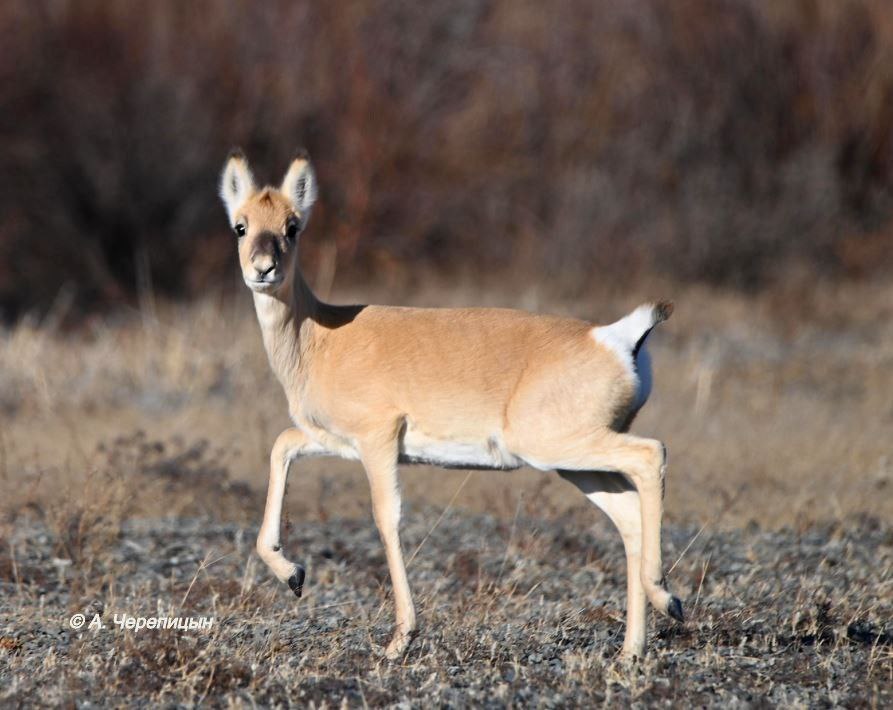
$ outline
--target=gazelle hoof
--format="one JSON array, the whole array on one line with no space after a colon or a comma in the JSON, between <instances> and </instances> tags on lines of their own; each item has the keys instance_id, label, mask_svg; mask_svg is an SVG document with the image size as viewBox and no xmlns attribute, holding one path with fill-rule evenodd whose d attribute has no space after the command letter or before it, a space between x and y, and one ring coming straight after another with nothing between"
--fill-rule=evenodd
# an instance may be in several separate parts
<instances>
[{"instance_id":1,"label":"gazelle hoof","mask_svg":"<svg viewBox=\"0 0 893 710\"><path fill-rule=\"evenodd\" d=\"M631 669L637 667L644 658L644 649L638 648L638 649L622 650L619 657L619 662L626 668Z\"/></svg>"},{"instance_id":2,"label":"gazelle hoof","mask_svg":"<svg viewBox=\"0 0 893 710\"><path fill-rule=\"evenodd\" d=\"M667 607L667 614L680 623L684 623L684 617L682 603L677 597L672 596Z\"/></svg>"},{"instance_id":3,"label":"gazelle hoof","mask_svg":"<svg viewBox=\"0 0 893 710\"><path fill-rule=\"evenodd\" d=\"M303 567L297 566L295 572L287 581L290 588L299 599L302 595L303 586L305 578L305 571Z\"/></svg>"},{"instance_id":4,"label":"gazelle hoof","mask_svg":"<svg viewBox=\"0 0 893 710\"><path fill-rule=\"evenodd\" d=\"M416 634L415 630L408 632L402 632L396 631L394 636L388 645L384 650L384 656L391 661L395 661L401 658L405 653Z\"/></svg>"}]
</instances>

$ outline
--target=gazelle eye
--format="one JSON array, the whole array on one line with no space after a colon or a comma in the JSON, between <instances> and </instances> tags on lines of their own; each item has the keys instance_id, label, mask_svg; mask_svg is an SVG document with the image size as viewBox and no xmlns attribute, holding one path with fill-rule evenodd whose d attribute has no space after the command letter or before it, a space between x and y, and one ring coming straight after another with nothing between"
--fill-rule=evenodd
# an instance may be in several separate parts
<instances>
[{"instance_id":1,"label":"gazelle eye","mask_svg":"<svg viewBox=\"0 0 893 710\"><path fill-rule=\"evenodd\" d=\"M299 231L300 226L300 222L296 219L289 221L286 230L286 236L290 239L294 239Z\"/></svg>"},{"instance_id":2,"label":"gazelle eye","mask_svg":"<svg viewBox=\"0 0 893 710\"><path fill-rule=\"evenodd\" d=\"M239 238L244 237L246 233L246 229L243 224L239 223L234 228L236 233Z\"/></svg>"}]
</instances>

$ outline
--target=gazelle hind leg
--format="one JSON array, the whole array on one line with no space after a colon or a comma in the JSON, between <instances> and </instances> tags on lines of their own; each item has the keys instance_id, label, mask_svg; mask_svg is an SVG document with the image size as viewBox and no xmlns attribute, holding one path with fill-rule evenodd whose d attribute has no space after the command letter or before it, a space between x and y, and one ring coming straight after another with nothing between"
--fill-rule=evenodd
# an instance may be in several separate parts
<instances>
[{"instance_id":1,"label":"gazelle hind leg","mask_svg":"<svg viewBox=\"0 0 893 710\"><path fill-rule=\"evenodd\" d=\"M284 431L278 436L271 452L270 475L264 517L257 539L256 548L259 555L280 581L287 582L296 596L301 597L305 573L303 567L287 560L281 551L280 537L281 515L290 461L306 455L323 453L321 449L298 429L291 428Z\"/></svg>"},{"instance_id":2,"label":"gazelle hind leg","mask_svg":"<svg viewBox=\"0 0 893 710\"><path fill-rule=\"evenodd\" d=\"M598 471L573 471L559 470L559 474L578 488L587 498L610 518L622 537L627 561L627 618L622 652L625 657L642 657L645 651L646 639L646 597L640 574L641 566L641 512L639 496L635 488L622 474Z\"/></svg>"},{"instance_id":3,"label":"gazelle hind leg","mask_svg":"<svg viewBox=\"0 0 893 710\"><path fill-rule=\"evenodd\" d=\"M367 443L361 447L361 457L369 480L372 502L373 514L385 551L392 583L395 605L395 629L393 637L385 650L385 656L393 661L402 655L412 640L416 627L416 616L406 573L399 533L401 506L397 469L397 440L389 438L379 443Z\"/></svg>"},{"instance_id":4,"label":"gazelle hind leg","mask_svg":"<svg viewBox=\"0 0 893 710\"><path fill-rule=\"evenodd\" d=\"M649 443L657 449L656 463L644 469L644 473L633 474L641 502L643 547L642 562L642 577L649 600L660 611L670 616L680 623L684 622L683 608L680 600L668 592L662 566L661 537L663 506L666 478L667 456L666 448L662 442L623 435L636 441Z\"/></svg>"},{"instance_id":5,"label":"gazelle hind leg","mask_svg":"<svg viewBox=\"0 0 893 710\"><path fill-rule=\"evenodd\" d=\"M614 465L610 468L625 472L631 479L639 495L641 512L642 544L641 577L645 592L652 605L660 612L682 621L682 603L665 589L662 567L661 534L666 467L666 449L662 442L625 434L615 434L608 438L604 445L604 452L598 454L613 459Z\"/></svg>"},{"instance_id":6,"label":"gazelle hind leg","mask_svg":"<svg viewBox=\"0 0 893 710\"><path fill-rule=\"evenodd\" d=\"M635 486L640 499L642 543L640 576L647 598L658 611L682 621L682 603L664 588L661 557L662 500L666 470L666 449L660 441L609 431L604 431L582 440L555 441L534 448L529 460L548 463L543 468L582 471L615 471L625 473Z\"/></svg>"}]
</instances>

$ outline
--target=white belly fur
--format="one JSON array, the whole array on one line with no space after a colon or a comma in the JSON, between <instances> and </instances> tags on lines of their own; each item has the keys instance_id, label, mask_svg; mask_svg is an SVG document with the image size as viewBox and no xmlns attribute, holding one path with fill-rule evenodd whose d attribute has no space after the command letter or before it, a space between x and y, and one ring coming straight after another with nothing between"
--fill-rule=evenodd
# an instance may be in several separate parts
<instances>
[{"instance_id":1,"label":"white belly fur","mask_svg":"<svg viewBox=\"0 0 893 710\"><path fill-rule=\"evenodd\" d=\"M473 442L433 438L408 426L401 441L400 453L408 459L439 465L458 467L473 467L507 469L516 468L525 465L523 461L508 451L499 435L493 435L485 440Z\"/></svg>"}]
</instances>

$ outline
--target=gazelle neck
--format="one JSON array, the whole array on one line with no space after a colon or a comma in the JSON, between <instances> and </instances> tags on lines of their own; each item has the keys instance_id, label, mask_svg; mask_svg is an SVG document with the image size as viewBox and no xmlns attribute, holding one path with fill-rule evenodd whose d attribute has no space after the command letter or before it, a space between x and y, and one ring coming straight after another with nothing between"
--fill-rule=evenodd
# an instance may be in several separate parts
<instances>
[{"instance_id":1,"label":"gazelle neck","mask_svg":"<svg viewBox=\"0 0 893 710\"><path fill-rule=\"evenodd\" d=\"M272 368L288 393L288 386L298 368L301 351L301 343L302 333L306 334L306 325L317 318L323 304L318 300L305 280L297 264L278 292L269 294L253 292L255 307L262 334L264 345Z\"/></svg>"}]
</instances>

